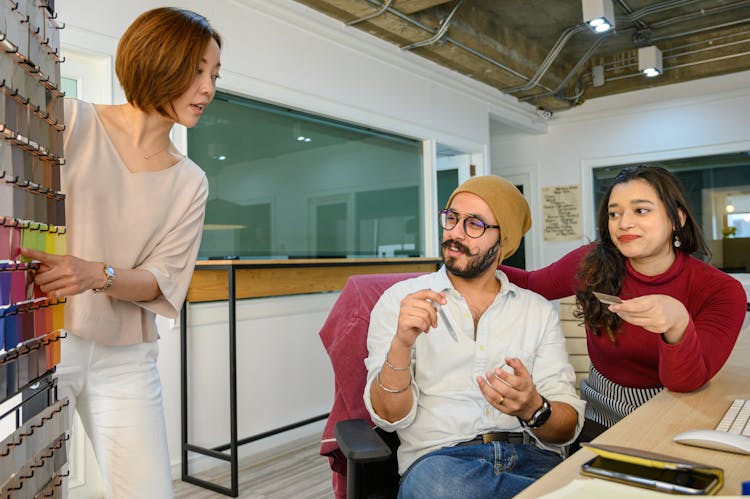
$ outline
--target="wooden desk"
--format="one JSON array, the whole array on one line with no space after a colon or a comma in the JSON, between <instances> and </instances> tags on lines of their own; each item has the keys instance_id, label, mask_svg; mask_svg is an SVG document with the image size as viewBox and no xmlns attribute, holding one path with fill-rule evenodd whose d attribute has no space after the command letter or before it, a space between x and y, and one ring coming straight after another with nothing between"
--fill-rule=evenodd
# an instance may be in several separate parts
<instances>
[{"instance_id":1,"label":"wooden desk","mask_svg":"<svg viewBox=\"0 0 750 499\"><path fill-rule=\"evenodd\" d=\"M199 261L196 266L188 292L186 301L191 303L228 300L230 291L229 278L235 278L235 291L236 299L241 299L337 291L342 289L349 276L357 274L414 272L435 272L442 262L439 258L418 258L351 258L268 260L221 260Z\"/></svg>"},{"instance_id":2,"label":"wooden desk","mask_svg":"<svg viewBox=\"0 0 750 499\"><path fill-rule=\"evenodd\" d=\"M750 399L750 368L747 363L750 358L750 325L747 320L732 354L723 368L704 388L692 393L678 393L663 391L593 441L599 443L638 448L722 467L725 473L725 484L717 495L741 495L741 482L750 480L750 456L694 447L675 443L671 440L674 435L691 429L713 429L733 399ZM579 467L594 456L593 452L583 449L568 458L516 497L521 498L536 498L555 491L577 478L582 478Z\"/></svg>"}]
</instances>

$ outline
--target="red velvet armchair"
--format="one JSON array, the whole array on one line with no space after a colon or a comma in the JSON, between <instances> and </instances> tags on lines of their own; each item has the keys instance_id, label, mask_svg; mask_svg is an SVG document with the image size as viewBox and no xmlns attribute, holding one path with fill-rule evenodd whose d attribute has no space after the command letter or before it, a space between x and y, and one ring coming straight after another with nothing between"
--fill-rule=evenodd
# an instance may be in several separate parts
<instances>
[{"instance_id":1,"label":"red velvet armchair","mask_svg":"<svg viewBox=\"0 0 750 499\"><path fill-rule=\"evenodd\" d=\"M329 356L334 370L335 389L334 402L322 437L320 454L329 458L333 475L332 480L336 498L395 497L398 485L398 476L394 451L398 444L397 435L373 429L374 426L364 405L363 394L367 374L364 363L367 353L366 342L371 310L384 291L397 282L421 274L416 273L374 274L350 276L319 334ZM367 465L367 472L363 473L363 467Z\"/></svg>"}]
</instances>

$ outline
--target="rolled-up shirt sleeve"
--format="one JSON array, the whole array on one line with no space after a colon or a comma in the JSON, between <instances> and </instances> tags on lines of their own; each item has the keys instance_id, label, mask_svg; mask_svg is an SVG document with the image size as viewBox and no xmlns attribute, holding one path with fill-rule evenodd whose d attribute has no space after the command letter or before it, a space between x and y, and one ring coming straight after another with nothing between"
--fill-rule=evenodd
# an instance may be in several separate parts
<instances>
[{"instance_id":1,"label":"rolled-up shirt sleeve","mask_svg":"<svg viewBox=\"0 0 750 499\"><path fill-rule=\"evenodd\" d=\"M400 301L394 290L398 288L398 284L384 293L371 312L367 342L368 356L365 360L365 364L367 371L367 379L363 397L365 405L373 422L378 426L387 431L393 431L407 427L413 422L416 416L418 399L420 394L418 386L414 379L414 367L415 363L412 352L411 373L411 388L413 396L413 404L408 414L400 420L394 422L390 422L380 417L373 408L370 395L371 387L382 367L396 331L400 305Z\"/></svg>"},{"instance_id":2,"label":"rolled-up shirt sleeve","mask_svg":"<svg viewBox=\"0 0 750 499\"><path fill-rule=\"evenodd\" d=\"M137 268L151 272L154 276L162 294L151 302L138 302L138 305L154 313L170 318L176 318L186 296L191 280L201 241L201 236L208 193L208 184L204 175L203 181L198 184L192 196L192 201L187 210L177 224L173 227Z\"/></svg>"},{"instance_id":3,"label":"rolled-up shirt sleeve","mask_svg":"<svg viewBox=\"0 0 750 499\"><path fill-rule=\"evenodd\" d=\"M568 404L577 412L578 420L574 437L562 445L570 443L576 438L583 427L585 403L577 394L575 390L575 373L568 356L565 346L565 340L557 314L554 310L548 308L545 324L545 331L540 337L535 355L534 366L531 373L538 392L549 400Z\"/></svg>"}]
</instances>

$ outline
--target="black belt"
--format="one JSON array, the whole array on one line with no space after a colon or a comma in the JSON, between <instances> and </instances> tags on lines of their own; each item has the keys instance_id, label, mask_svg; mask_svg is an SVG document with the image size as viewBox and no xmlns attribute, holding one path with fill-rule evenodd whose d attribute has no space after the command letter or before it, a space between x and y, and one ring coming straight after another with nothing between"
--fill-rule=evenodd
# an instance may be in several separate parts
<instances>
[{"instance_id":1,"label":"black belt","mask_svg":"<svg viewBox=\"0 0 750 499\"><path fill-rule=\"evenodd\" d=\"M477 435L474 439L456 444L456 446L460 446L477 445L489 443L495 441L514 444L532 444L536 442L525 432L492 432L479 435Z\"/></svg>"}]
</instances>

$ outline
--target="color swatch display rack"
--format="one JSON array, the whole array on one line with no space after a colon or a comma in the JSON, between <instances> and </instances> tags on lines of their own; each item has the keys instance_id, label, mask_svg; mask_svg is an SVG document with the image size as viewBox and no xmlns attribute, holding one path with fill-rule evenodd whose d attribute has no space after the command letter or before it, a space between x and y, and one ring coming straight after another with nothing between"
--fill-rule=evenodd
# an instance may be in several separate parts
<instances>
[{"instance_id":1,"label":"color swatch display rack","mask_svg":"<svg viewBox=\"0 0 750 499\"><path fill-rule=\"evenodd\" d=\"M68 400L58 400L55 367L60 362L60 339L65 336L63 310L65 301L48 299L34 283L34 273L40 263L26 260L20 253L22 247L57 254L66 254L65 199L60 186L60 167L64 164L62 138L64 128L63 105L64 94L60 89L60 29L64 26L56 20L53 0L0 0L0 498L61 497L67 459Z\"/></svg>"}]
</instances>

